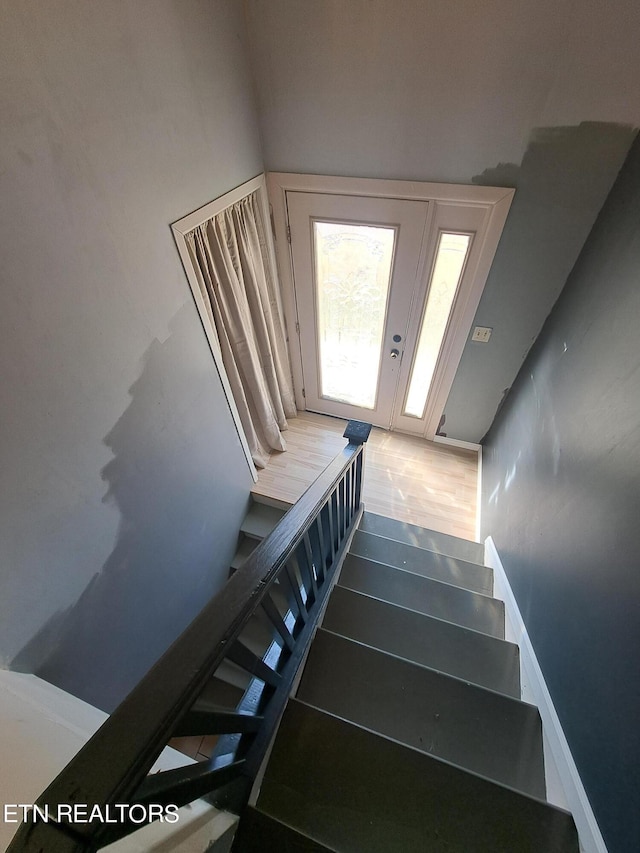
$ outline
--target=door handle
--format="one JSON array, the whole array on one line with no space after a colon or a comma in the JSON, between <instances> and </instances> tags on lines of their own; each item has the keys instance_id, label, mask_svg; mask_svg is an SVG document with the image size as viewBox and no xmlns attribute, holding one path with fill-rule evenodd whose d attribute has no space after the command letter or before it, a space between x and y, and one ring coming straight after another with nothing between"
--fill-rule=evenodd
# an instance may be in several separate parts
<instances>
[{"instance_id":1,"label":"door handle","mask_svg":"<svg viewBox=\"0 0 640 853\"><path fill-rule=\"evenodd\" d=\"M395 348L390 351L390 356L393 360L394 359L398 358L399 354L400 354L398 349L396 348Z\"/></svg>"}]
</instances>

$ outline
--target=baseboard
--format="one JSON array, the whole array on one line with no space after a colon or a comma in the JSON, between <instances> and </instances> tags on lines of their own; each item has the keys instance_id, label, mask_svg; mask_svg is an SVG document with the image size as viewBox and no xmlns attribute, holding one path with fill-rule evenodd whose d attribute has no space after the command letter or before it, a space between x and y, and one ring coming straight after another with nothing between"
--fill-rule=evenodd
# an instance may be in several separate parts
<instances>
[{"instance_id":1,"label":"baseboard","mask_svg":"<svg viewBox=\"0 0 640 853\"><path fill-rule=\"evenodd\" d=\"M475 539L477 542L481 542L481 533L482 527L481 522L482 500L482 485L483 459L482 446L479 446L478 452L477 469L477 480L476 503L476 518Z\"/></svg>"},{"instance_id":2,"label":"baseboard","mask_svg":"<svg viewBox=\"0 0 640 853\"><path fill-rule=\"evenodd\" d=\"M481 449L481 445L479 444L462 440L437 435L433 438L433 442L436 443L458 448L471 450L476 452Z\"/></svg>"},{"instance_id":3,"label":"baseboard","mask_svg":"<svg viewBox=\"0 0 640 853\"><path fill-rule=\"evenodd\" d=\"M494 596L505 603L505 639L516 643L520 649L522 699L537 706L542 720L545 752L545 769L547 776L547 794L549 801L569 810L572 814L579 834L581 850L585 853L608 853L580 778L567 741L517 603L493 539L489 536L485 541L485 564L494 570Z\"/></svg>"}]
</instances>

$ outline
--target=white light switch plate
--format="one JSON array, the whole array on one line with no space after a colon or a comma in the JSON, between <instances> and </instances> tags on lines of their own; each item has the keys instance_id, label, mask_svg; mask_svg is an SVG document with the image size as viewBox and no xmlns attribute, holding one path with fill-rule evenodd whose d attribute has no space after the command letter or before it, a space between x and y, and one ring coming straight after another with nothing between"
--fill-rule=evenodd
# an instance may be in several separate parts
<instances>
[{"instance_id":1,"label":"white light switch plate","mask_svg":"<svg viewBox=\"0 0 640 853\"><path fill-rule=\"evenodd\" d=\"M484 342L488 342L490 338L492 332L492 328L488 327L484 327L476 326L473 333L472 337L472 341Z\"/></svg>"}]
</instances>

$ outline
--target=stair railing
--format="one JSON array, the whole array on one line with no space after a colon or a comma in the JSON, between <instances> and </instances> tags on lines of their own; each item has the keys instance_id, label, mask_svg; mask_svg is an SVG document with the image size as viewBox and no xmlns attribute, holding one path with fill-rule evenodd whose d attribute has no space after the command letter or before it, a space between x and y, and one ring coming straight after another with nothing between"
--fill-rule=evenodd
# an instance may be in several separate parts
<instances>
[{"instance_id":1,"label":"stair railing","mask_svg":"<svg viewBox=\"0 0 640 853\"><path fill-rule=\"evenodd\" d=\"M225 585L43 793L9 845L9 853L66 853L97 850L139 829L145 823L203 796L218 806L239 809L243 807L281 715L352 532L362 512L363 442L367 441L370 425L350 421L344 435L350 441ZM219 735L215 750L210 760L152 774L148 773L171 737ZM200 699L215 674L226 661L250 675L242 700L232 710L209 706ZM248 646L243 635L258 611L270 621L275 639L261 655Z\"/></svg>"}]
</instances>

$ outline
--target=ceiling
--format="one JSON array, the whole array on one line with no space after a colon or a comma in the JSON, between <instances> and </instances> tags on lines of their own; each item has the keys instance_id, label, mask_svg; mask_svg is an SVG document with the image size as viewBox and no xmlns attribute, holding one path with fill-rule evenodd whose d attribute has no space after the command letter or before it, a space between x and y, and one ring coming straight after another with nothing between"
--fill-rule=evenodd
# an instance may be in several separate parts
<instances>
[{"instance_id":1,"label":"ceiling","mask_svg":"<svg viewBox=\"0 0 640 853\"><path fill-rule=\"evenodd\" d=\"M482 438L560 292L627 153L640 121L640 53L637 49L640 7L631 0L614 0L610 3L513 0L489 0L485 3L399 0L244 0L266 169L276 171L516 186L514 204L475 321L494 330L488 345L468 342L446 408L446 432L453 437L476 442Z\"/></svg>"}]
</instances>

